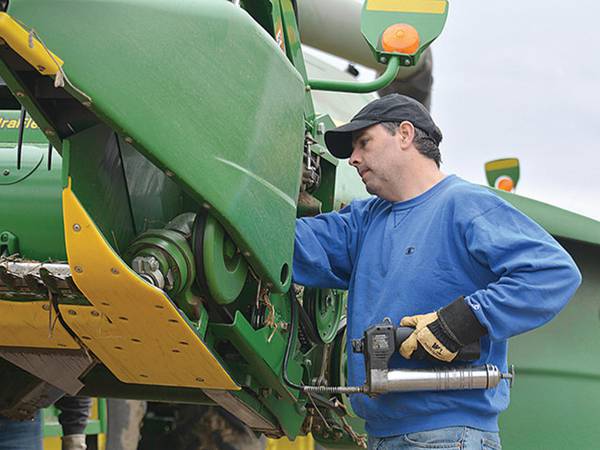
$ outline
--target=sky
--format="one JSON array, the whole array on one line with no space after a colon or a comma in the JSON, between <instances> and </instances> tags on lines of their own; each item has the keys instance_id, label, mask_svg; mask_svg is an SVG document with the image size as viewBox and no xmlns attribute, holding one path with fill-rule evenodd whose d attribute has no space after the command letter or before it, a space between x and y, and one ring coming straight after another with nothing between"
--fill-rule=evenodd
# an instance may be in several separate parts
<instances>
[{"instance_id":1,"label":"sky","mask_svg":"<svg viewBox=\"0 0 600 450\"><path fill-rule=\"evenodd\" d=\"M526 2L483 2L479 0L450 1L448 19L443 32L432 46L434 58L434 83L432 115L444 133L441 149L444 161L443 170L480 184L485 184L484 162L507 157L516 157L520 159L521 176L515 193L539 200L600 220L600 85L600 62L596 59L600 49L600 28L597 23L600 12L600 2L588 0L569 2L554 0L530 0ZM372 77L372 72L363 69L362 78Z\"/></svg>"}]
</instances>

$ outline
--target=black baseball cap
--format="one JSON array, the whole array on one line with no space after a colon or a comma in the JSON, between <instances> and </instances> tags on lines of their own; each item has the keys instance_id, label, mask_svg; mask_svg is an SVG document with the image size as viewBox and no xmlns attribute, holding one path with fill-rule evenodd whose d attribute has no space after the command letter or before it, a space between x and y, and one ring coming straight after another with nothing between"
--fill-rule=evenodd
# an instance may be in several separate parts
<instances>
[{"instance_id":1,"label":"black baseball cap","mask_svg":"<svg viewBox=\"0 0 600 450\"><path fill-rule=\"evenodd\" d=\"M373 101L364 107L353 117L349 123L325 132L325 142L330 152L339 159L349 158L352 152L352 133L382 122L395 122L410 121L413 126L422 130L438 145L442 140L442 133L436 125L425 107L417 101L407 96L396 94L391 94Z\"/></svg>"}]
</instances>

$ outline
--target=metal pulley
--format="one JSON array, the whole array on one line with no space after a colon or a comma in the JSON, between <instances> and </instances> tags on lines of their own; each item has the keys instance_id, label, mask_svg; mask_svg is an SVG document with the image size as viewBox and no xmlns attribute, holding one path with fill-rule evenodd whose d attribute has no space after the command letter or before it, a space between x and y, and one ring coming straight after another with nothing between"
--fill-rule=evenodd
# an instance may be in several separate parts
<instances>
[{"instance_id":1,"label":"metal pulley","mask_svg":"<svg viewBox=\"0 0 600 450\"><path fill-rule=\"evenodd\" d=\"M310 319L321 341L326 344L331 343L336 336L341 326L341 323L345 316L345 293L342 291L327 289L319 289L307 288L304 293L303 302L303 307Z\"/></svg>"},{"instance_id":2,"label":"metal pulley","mask_svg":"<svg viewBox=\"0 0 600 450\"><path fill-rule=\"evenodd\" d=\"M196 265L196 274L198 282L203 291L208 292L213 300L222 305L231 303L239 296L245 284L248 273L248 265L238 248L217 220L212 216L206 213L198 213L193 228L193 238L194 254Z\"/></svg>"},{"instance_id":3,"label":"metal pulley","mask_svg":"<svg viewBox=\"0 0 600 450\"><path fill-rule=\"evenodd\" d=\"M185 233L171 229L162 229L160 230L148 230L137 237L126 252L125 259L129 262L132 269L148 282L164 290L173 298L190 287L194 280L195 274L195 265L193 255Z\"/></svg>"}]
</instances>

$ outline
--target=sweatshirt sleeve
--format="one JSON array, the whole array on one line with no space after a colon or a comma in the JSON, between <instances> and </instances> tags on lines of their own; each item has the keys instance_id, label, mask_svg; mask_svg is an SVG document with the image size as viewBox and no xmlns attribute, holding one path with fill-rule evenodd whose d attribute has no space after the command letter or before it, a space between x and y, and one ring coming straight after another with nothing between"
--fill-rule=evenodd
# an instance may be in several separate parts
<instances>
[{"instance_id":1,"label":"sweatshirt sleeve","mask_svg":"<svg viewBox=\"0 0 600 450\"><path fill-rule=\"evenodd\" d=\"M581 274L570 255L544 230L537 224L512 206L502 203L472 220L466 232L466 243L471 256L480 264L489 268L498 279L488 284L485 288L470 294L466 299L468 304L482 325L486 327L492 340L502 340L538 327L551 320L566 304L581 283Z\"/></svg>"},{"instance_id":2,"label":"sweatshirt sleeve","mask_svg":"<svg viewBox=\"0 0 600 450\"><path fill-rule=\"evenodd\" d=\"M293 263L293 278L296 283L311 287L347 289L351 275L359 236L362 212L365 206L363 202L354 202L338 212L333 212L319 215L315 217L298 219L296 223L295 245Z\"/></svg>"}]
</instances>

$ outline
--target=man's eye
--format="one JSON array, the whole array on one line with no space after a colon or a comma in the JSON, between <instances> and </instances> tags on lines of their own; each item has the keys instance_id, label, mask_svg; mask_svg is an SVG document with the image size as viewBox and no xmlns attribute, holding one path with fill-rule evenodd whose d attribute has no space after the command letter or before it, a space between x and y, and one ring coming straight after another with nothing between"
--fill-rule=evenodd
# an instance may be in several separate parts
<instances>
[{"instance_id":1,"label":"man's eye","mask_svg":"<svg viewBox=\"0 0 600 450\"><path fill-rule=\"evenodd\" d=\"M368 143L369 139L361 139L360 142L360 146L362 147L366 147L364 146Z\"/></svg>"}]
</instances>

